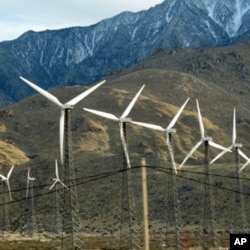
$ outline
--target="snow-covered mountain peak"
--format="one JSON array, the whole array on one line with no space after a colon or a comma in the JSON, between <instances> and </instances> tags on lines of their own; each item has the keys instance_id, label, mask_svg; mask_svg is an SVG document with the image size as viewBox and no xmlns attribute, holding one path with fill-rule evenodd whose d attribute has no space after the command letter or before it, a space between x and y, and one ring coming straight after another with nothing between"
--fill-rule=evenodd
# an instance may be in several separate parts
<instances>
[{"instance_id":1,"label":"snow-covered mountain peak","mask_svg":"<svg viewBox=\"0 0 250 250\"><path fill-rule=\"evenodd\" d=\"M208 14L209 18L226 31L227 35L230 37L234 37L239 30L243 22L245 15L249 14L250 6L250 0L230 0L226 1L208 0L185 0L186 3L193 8L195 6L203 11Z\"/></svg>"},{"instance_id":2,"label":"snow-covered mountain peak","mask_svg":"<svg viewBox=\"0 0 250 250\"><path fill-rule=\"evenodd\" d=\"M87 27L75 27L64 29L39 32L30 31L21 36L16 40L0 43L0 51L2 63L2 70L0 69L0 79L2 88L7 92L6 96L15 94L14 101L25 95L20 93L16 87L9 87L12 83L19 84L18 80L13 82L13 76L7 77L5 68L13 68L13 62L18 75L23 75L37 82L42 82L45 88L61 85L69 85L78 83L83 85L94 82L105 76L136 63L158 50L167 47L214 47L230 45L250 39L250 0L167 0L149 9L135 13L131 12L124 12ZM12 63L6 66L10 62Z\"/></svg>"}]
</instances>

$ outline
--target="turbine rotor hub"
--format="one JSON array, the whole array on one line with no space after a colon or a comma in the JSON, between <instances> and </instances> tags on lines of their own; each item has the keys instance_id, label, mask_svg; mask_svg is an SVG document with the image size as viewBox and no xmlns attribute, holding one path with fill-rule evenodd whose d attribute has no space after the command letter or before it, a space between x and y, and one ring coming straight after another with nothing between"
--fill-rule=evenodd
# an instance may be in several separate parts
<instances>
[{"instance_id":1,"label":"turbine rotor hub","mask_svg":"<svg viewBox=\"0 0 250 250\"><path fill-rule=\"evenodd\" d=\"M122 118L121 117L120 122L124 123L127 122L131 122L132 120L132 118L129 118L125 117L127 118Z\"/></svg>"},{"instance_id":2,"label":"turbine rotor hub","mask_svg":"<svg viewBox=\"0 0 250 250\"><path fill-rule=\"evenodd\" d=\"M212 141L212 137L205 137L204 136L203 141Z\"/></svg>"},{"instance_id":3,"label":"turbine rotor hub","mask_svg":"<svg viewBox=\"0 0 250 250\"><path fill-rule=\"evenodd\" d=\"M174 128L170 128L172 129L167 129L167 133L175 133L177 130Z\"/></svg>"},{"instance_id":4,"label":"turbine rotor hub","mask_svg":"<svg viewBox=\"0 0 250 250\"><path fill-rule=\"evenodd\" d=\"M73 109L75 107L73 105L69 104L64 104L62 107L63 110L68 109Z\"/></svg>"}]
</instances>

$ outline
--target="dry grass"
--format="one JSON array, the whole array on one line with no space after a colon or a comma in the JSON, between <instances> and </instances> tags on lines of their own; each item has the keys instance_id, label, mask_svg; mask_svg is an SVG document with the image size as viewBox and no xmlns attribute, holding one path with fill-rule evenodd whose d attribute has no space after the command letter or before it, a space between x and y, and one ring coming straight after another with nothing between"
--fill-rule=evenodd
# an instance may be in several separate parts
<instances>
[{"instance_id":1,"label":"dry grass","mask_svg":"<svg viewBox=\"0 0 250 250\"><path fill-rule=\"evenodd\" d=\"M244 144L243 151L250 156L249 130L250 126L250 94L249 90L250 72L250 57L249 43L237 47L196 50L184 50L180 48L160 51L138 65L109 77L107 82L72 110L73 158L79 180L79 198L82 216L88 223L88 230L93 231L92 224L96 220L100 230L112 229L114 225L114 214L119 204L119 189L120 181L118 172L122 165L119 126L117 122L101 118L83 111L83 107L105 111L120 116L143 83L147 85L130 114L132 120L151 123L166 127L179 108L187 98L192 97L176 125L177 132L173 136L176 164L181 163L188 151L200 138L195 99L198 98L207 136L212 136L215 141L225 146L229 146L231 142L233 107L237 108L237 141ZM58 139L60 110L38 94L8 107L0 112L1 123L0 162L7 169L11 164L20 165L14 170L11 182L14 200L21 200L25 195L27 168L31 167L32 174L36 179L36 206L38 210L39 220L45 229L50 228L53 208L53 193L48 193L48 188L54 175L54 159L59 157L59 148ZM149 174L151 224L156 226L158 221L163 221L165 212L164 203L165 196L166 172L157 172L156 167L168 167L165 134L160 132L140 127L127 123L127 139L132 165L138 166L142 157L146 157L153 170ZM196 215L202 188L196 180L200 180L200 172L203 166L204 149L201 147L187 163L184 169L196 173L185 173L178 179L179 191L182 195L183 217L187 227L199 225ZM215 177L214 185L220 185L217 198L224 202L218 206L219 226L227 229L231 217L232 192L220 188L229 188L235 184L224 178ZM233 154L227 154L210 170L220 176L232 175ZM51 90L61 102L65 102L85 90L85 87L71 87ZM22 214L26 206L24 201L14 202L9 210L16 225L23 224ZM140 174L134 174L134 182L137 197L141 197ZM98 174L112 171L112 176L98 179ZM211 149L211 158L217 154L218 150ZM249 177L249 169L244 172L245 177ZM246 191L250 184L245 182L244 186ZM164 226L155 227L156 231ZM138 199L139 208L142 200Z\"/></svg>"}]
</instances>

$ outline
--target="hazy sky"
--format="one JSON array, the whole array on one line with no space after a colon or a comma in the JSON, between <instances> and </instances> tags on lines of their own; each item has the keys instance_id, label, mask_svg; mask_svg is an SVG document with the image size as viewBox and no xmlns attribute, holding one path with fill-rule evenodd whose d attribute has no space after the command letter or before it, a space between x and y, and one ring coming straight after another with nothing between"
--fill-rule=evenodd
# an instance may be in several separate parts
<instances>
[{"instance_id":1,"label":"hazy sky","mask_svg":"<svg viewBox=\"0 0 250 250\"><path fill-rule=\"evenodd\" d=\"M124 11L131 11L136 12L141 10L145 10L158 4L165 0L33 0L0 0L0 41L11 40L16 38L25 32L29 30L39 31L49 29L57 29L75 26L87 26L89 25L118 14Z\"/></svg>"}]
</instances>

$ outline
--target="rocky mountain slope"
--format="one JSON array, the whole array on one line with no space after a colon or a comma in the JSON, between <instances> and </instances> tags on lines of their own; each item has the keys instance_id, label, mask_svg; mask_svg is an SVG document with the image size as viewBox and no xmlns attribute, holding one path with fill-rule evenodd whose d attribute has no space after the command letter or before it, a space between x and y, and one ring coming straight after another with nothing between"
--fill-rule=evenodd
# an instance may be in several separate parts
<instances>
[{"instance_id":1,"label":"rocky mountain slope","mask_svg":"<svg viewBox=\"0 0 250 250\"><path fill-rule=\"evenodd\" d=\"M83 85L90 84L99 80L103 77L130 66L140 61L161 48L183 47L187 48L200 47L216 47L235 44L249 39L250 1L231 0L233 1L197 0L167 0L147 10L136 13L126 12L88 27L76 27L58 30L48 30L41 32L28 31L15 40L0 43L0 104L4 105L20 100L32 93L30 89L22 84L18 77L21 75L39 84L45 89L68 85Z\"/></svg>"},{"instance_id":2,"label":"rocky mountain slope","mask_svg":"<svg viewBox=\"0 0 250 250\"><path fill-rule=\"evenodd\" d=\"M207 136L211 136L215 142L228 147L231 143L233 108L237 110L237 142L244 144L242 150L248 157L250 153L249 135L250 123L248 78L249 58L249 43L223 48L197 49L163 49L140 63L107 78L107 82L74 108L72 116L73 156L78 186L80 209L85 233L111 234L118 225L115 219L119 211L120 198L119 187L121 182L119 170L122 164L121 143L119 135L119 127L116 122L100 118L83 111L83 106L112 113L119 116L142 85L146 85L130 116L136 121L153 123L165 127L186 99L191 98L176 125L177 132L173 136L173 141L176 161L178 166L190 149L200 138L195 99L198 98ZM27 170L30 166L32 175L36 178L34 184L36 215L40 230L53 231L53 206L54 192L48 191L54 176L54 159L59 158L58 127L60 109L38 94L36 94L19 102L4 108L0 111L1 127L1 173L5 175L12 164L16 165L10 182L14 200L10 205L11 223L13 230L26 231L28 221L23 217L27 210L27 204L25 199ZM133 183L135 190L137 211L141 217L141 187L139 166L142 157L146 157L148 168L149 194L151 233L162 233L165 229L165 190L168 177L168 158L164 133L127 124L127 136L133 174ZM177 179L178 192L181 204L182 223L187 231L199 227L199 218L202 186L204 175L204 148L200 147L179 173ZM212 186L215 194L217 227L222 231L229 229L232 207L234 203L235 181L232 177L235 171L235 157L232 153L226 155L210 168ZM64 102L85 90L83 86L55 88L51 92ZM247 167L242 176L246 204L249 204L249 175L250 167ZM215 156L219 151L211 148L210 157ZM246 205L247 218L249 218L249 205ZM174 224L173 220L169 219L170 229ZM245 161L240 157L241 164Z\"/></svg>"}]
</instances>

